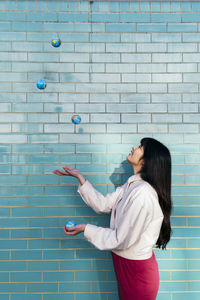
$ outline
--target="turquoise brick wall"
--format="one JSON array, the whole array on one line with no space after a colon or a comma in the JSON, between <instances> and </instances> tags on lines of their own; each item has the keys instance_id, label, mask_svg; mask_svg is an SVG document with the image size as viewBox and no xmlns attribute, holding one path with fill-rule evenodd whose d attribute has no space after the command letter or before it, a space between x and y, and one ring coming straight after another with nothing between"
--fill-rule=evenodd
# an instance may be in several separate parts
<instances>
[{"instance_id":1,"label":"turquoise brick wall","mask_svg":"<svg viewBox=\"0 0 200 300\"><path fill-rule=\"evenodd\" d=\"M63 224L70 218L79 223L90 223L102 226L109 226L109 215L98 215L84 204L77 192L77 181L72 178L54 176L52 171L67 164L79 168L100 192L106 193L114 190L115 186L121 185L132 173L126 162L126 153L145 136L154 137L167 145L171 151L173 163L173 212L172 219L173 235L166 251L154 249L159 264L160 276L160 287L157 300L200 300L200 201L200 114L199 78L200 62L199 46L200 38L200 2L185 1L96 1L48 0L1 0L0 5L0 170L1 177L0 232L0 300L117 300L117 288L110 252L97 250L80 235L72 238L63 235ZM48 83L45 91L39 91L36 87L36 81L44 77ZM50 44L51 39L58 36L62 39L61 48L53 48ZM78 112L82 118L82 123L76 126L71 123L71 116Z\"/></svg>"}]
</instances>

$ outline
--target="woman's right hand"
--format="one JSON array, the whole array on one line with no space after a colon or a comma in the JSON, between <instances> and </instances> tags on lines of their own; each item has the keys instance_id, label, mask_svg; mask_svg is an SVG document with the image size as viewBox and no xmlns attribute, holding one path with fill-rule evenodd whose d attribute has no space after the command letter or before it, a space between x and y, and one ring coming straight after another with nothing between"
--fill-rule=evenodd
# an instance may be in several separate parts
<instances>
[{"instance_id":1,"label":"woman's right hand","mask_svg":"<svg viewBox=\"0 0 200 300\"><path fill-rule=\"evenodd\" d=\"M85 178L83 176L80 172L79 170L71 168L72 167L67 166L62 168L65 170L63 171L59 170L55 170L53 173L60 176L72 176L78 179L82 185L85 181Z\"/></svg>"}]
</instances>

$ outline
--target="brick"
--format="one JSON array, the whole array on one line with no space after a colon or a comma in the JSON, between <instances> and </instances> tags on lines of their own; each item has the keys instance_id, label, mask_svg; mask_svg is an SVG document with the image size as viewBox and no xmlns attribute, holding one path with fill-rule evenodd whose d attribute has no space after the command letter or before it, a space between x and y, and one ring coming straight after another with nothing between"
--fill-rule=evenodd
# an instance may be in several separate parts
<instances>
[{"instance_id":1,"label":"brick","mask_svg":"<svg viewBox=\"0 0 200 300\"><path fill-rule=\"evenodd\" d=\"M135 34L131 33L121 33L121 42L125 42L126 44L126 42L130 43L137 42L149 42L151 41L151 37L150 33L133 33Z\"/></svg>"},{"instance_id":2,"label":"brick","mask_svg":"<svg viewBox=\"0 0 200 300\"><path fill-rule=\"evenodd\" d=\"M92 17L93 22L114 22L114 23L119 21L119 16L118 14L114 14L110 13L111 14L101 13L94 13L93 12Z\"/></svg>"},{"instance_id":3,"label":"brick","mask_svg":"<svg viewBox=\"0 0 200 300\"><path fill-rule=\"evenodd\" d=\"M7 62L14 61L27 61L27 55L26 53L22 53L6 52L1 52L1 61L9 61Z\"/></svg>"},{"instance_id":4,"label":"brick","mask_svg":"<svg viewBox=\"0 0 200 300\"><path fill-rule=\"evenodd\" d=\"M137 32L165 32L167 31L167 27L166 24L154 24L151 23L147 24L137 24Z\"/></svg>"},{"instance_id":5,"label":"brick","mask_svg":"<svg viewBox=\"0 0 200 300\"><path fill-rule=\"evenodd\" d=\"M118 63L114 64L114 63L112 64L107 63L106 66L106 72L111 73L115 73L113 72L120 73L131 73L135 72L136 68L136 65L134 64L128 63L130 64L124 64L126 63L120 64L116 64Z\"/></svg>"},{"instance_id":6,"label":"brick","mask_svg":"<svg viewBox=\"0 0 200 300\"><path fill-rule=\"evenodd\" d=\"M25 283L0 283L0 288L3 294L4 293L9 293L10 290L13 290L18 293L20 292L24 293L22 292L25 292Z\"/></svg>"},{"instance_id":7,"label":"brick","mask_svg":"<svg viewBox=\"0 0 200 300\"><path fill-rule=\"evenodd\" d=\"M167 89L167 85L165 84L137 84L137 91L143 93L148 92L155 93L155 92L162 93L160 92L166 93Z\"/></svg>"},{"instance_id":8,"label":"brick","mask_svg":"<svg viewBox=\"0 0 200 300\"><path fill-rule=\"evenodd\" d=\"M138 124L138 132L151 132L149 133L154 132L161 132L165 133L168 132L167 125L163 124Z\"/></svg>"},{"instance_id":9,"label":"brick","mask_svg":"<svg viewBox=\"0 0 200 300\"><path fill-rule=\"evenodd\" d=\"M192 24L188 23L176 24L172 23L174 24L171 24L169 22L168 27L168 32L197 32L197 24L193 23Z\"/></svg>"},{"instance_id":10,"label":"brick","mask_svg":"<svg viewBox=\"0 0 200 300\"><path fill-rule=\"evenodd\" d=\"M192 93L193 92L197 92L198 88L197 84L189 84L186 83L182 84L168 84L168 90L170 93L177 92L175 93L180 92L188 92Z\"/></svg>"},{"instance_id":11,"label":"brick","mask_svg":"<svg viewBox=\"0 0 200 300\"><path fill-rule=\"evenodd\" d=\"M180 74L165 74L159 73L161 74L152 74L152 82L182 82L182 75Z\"/></svg>"},{"instance_id":12,"label":"brick","mask_svg":"<svg viewBox=\"0 0 200 300\"><path fill-rule=\"evenodd\" d=\"M157 123L178 123L182 122L182 116L179 114L153 114L152 117L152 122Z\"/></svg>"},{"instance_id":13,"label":"brick","mask_svg":"<svg viewBox=\"0 0 200 300\"><path fill-rule=\"evenodd\" d=\"M197 44L193 43L169 43L168 46L168 52L195 52L199 51L197 49Z\"/></svg>"},{"instance_id":14,"label":"brick","mask_svg":"<svg viewBox=\"0 0 200 300\"><path fill-rule=\"evenodd\" d=\"M140 52L148 52L146 53L153 52L166 52L166 44L150 43L138 43L137 46L137 51Z\"/></svg>"},{"instance_id":15,"label":"brick","mask_svg":"<svg viewBox=\"0 0 200 300\"><path fill-rule=\"evenodd\" d=\"M187 42L185 43L189 42L191 43L194 42L199 42L200 40L200 33L184 33L182 34L183 36L183 42Z\"/></svg>"},{"instance_id":16,"label":"brick","mask_svg":"<svg viewBox=\"0 0 200 300\"><path fill-rule=\"evenodd\" d=\"M111 33L107 32L109 33L91 33L90 36L90 42L118 42L120 41L120 34L118 33Z\"/></svg>"},{"instance_id":17,"label":"brick","mask_svg":"<svg viewBox=\"0 0 200 300\"><path fill-rule=\"evenodd\" d=\"M182 60L182 55L180 54L152 54L152 61L155 62L181 62Z\"/></svg>"},{"instance_id":18,"label":"brick","mask_svg":"<svg viewBox=\"0 0 200 300\"><path fill-rule=\"evenodd\" d=\"M89 64L87 63L76 63L74 64L75 66L75 72L97 72L101 73L99 72L104 72L104 64L100 63Z\"/></svg>"},{"instance_id":19,"label":"brick","mask_svg":"<svg viewBox=\"0 0 200 300\"><path fill-rule=\"evenodd\" d=\"M196 53L192 54L183 54L183 62L200 62L200 54L194 54Z\"/></svg>"},{"instance_id":20,"label":"brick","mask_svg":"<svg viewBox=\"0 0 200 300\"><path fill-rule=\"evenodd\" d=\"M25 135L21 134L21 135L17 134L13 134L5 135L7 134L2 134L0 135L1 139L1 142L4 143L26 143L27 141L27 137Z\"/></svg>"},{"instance_id":21,"label":"brick","mask_svg":"<svg viewBox=\"0 0 200 300\"><path fill-rule=\"evenodd\" d=\"M169 104L168 107L168 111L171 112L198 112L198 105L196 104Z\"/></svg>"},{"instance_id":22,"label":"brick","mask_svg":"<svg viewBox=\"0 0 200 300\"><path fill-rule=\"evenodd\" d=\"M158 63L156 64L147 64L149 63L144 64L140 63L141 64L137 64L137 72L142 73L151 73L166 72L167 64Z\"/></svg>"},{"instance_id":23,"label":"brick","mask_svg":"<svg viewBox=\"0 0 200 300\"><path fill-rule=\"evenodd\" d=\"M105 112L105 105L103 104L76 104L76 110L82 112Z\"/></svg>"},{"instance_id":24,"label":"brick","mask_svg":"<svg viewBox=\"0 0 200 300\"><path fill-rule=\"evenodd\" d=\"M171 22L176 23L177 21L177 23L181 22L181 14L175 13L168 13L164 12L166 13L156 13L152 14L151 19L152 22L157 22L161 23L166 22L166 23ZM168 3L162 3L163 5Z\"/></svg>"},{"instance_id":25,"label":"brick","mask_svg":"<svg viewBox=\"0 0 200 300\"><path fill-rule=\"evenodd\" d=\"M105 50L105 48L104 43L76 43L75 46L75 52L104 52Z\"/></svg>"},{"instance_id":26,"label":"brick","mask_svg":"<svg viewBox=\"0 0 200 300\"><path fill-rule=\"evenodd\" d=\"M173 132L176 133L178 132L183 133L181 132L186 133L198 133L198 125L196 124L176 124L178 125L173 124L169 124L169 132Z\"/></svg>"},{"instance_id":27,"label":"brick","mask_svg":"<svg viewBox=\"0 0 200 300\"><path fill-rule=\"evenodd\" d=\"M90 292L90 282L66 282L64 283L60 283L60 291L63 292L74 292L78 290L80 292Z\"/></svg>"},{"instance_id":28,"label":"brick","mask_svg":"<svg viewBox=\"0 0 200 300\"><path fill-rule=\"evenodd\" d=\"M151 122L151 118L150 114L140 114L136 113L138 114L130 113L132 114L122 114L122 122L125 123L141 123L145 122L149 123Z\"/></svg>"},{"instance_id":29,"label":"brick","mask_svg":"<svg viewBox=\"0 0 200 300\"><path fill-rule=\"evenodd\" d=\"M197 114L185 114L183 115L183 119L184 123L199 123L200 121L200 116L197 112Z\"/></svg>"},{"instance_id":30,"label":"brick","mask_svg":"<svg viewBox=\"0 0 200 300\"><path fill-rule=\"evenodd\" d=\"M57 122L58 120L58 116L57 114L43 113L38 114L32 113L31 112L28 116L28 121L33 122L39 122L44 123L49 122L47 123Z\"/></svg>"},{"instance_id":31,"label":"brick","mask_svg":"<svg viewBox=\"0 0 200 300\"><path fill-rule=\"evenodd\" d=\"M89 135L87 134L79 134L75 133L77 134L60 134L60 142L65 143L69 143L69 141L72 143L89 143Z\"/></svg>"},{"instance_id":32,"label":"brick","mask_svg":"<svg viewBox=\"0 0 200 300\"><path fill-rule=\"evenodd\" d=\"M89 62L89 56L88 54L70 53L71 54L65 53L61 53L60 57L60 61L63 62Z\"/></svg>"},{"instance_id":33,"label":"brick","mask_svg":"<svg viewBox=\"0 0 200 300\"><path fill-rule=\"evenodd\" d=\"M197 64L193 63L193 64L188 63L184 63L178 64L179 63L173 64L169 64L171 63L167 64L167 71L171 73L173 72L177 73L178 72L184 73L193 72L197 72Z\"/></svg>"},{"instance_id":34,"label":"brick","mask_svg":"<svg viewBox=\"0 0 200 300\"><path fill-rule=\"evenodd\" d=\"M87 124L82 124L81 128L79 129L77 126L75 129L77 134L78 133L82 133L80 132L87 133L92 133L96 132L99 133L99 132L101 133L106 131L106 129L105 124L91 124L93 125Z\"/></svg>"},{"instance_id":35,"label":"brick","mask_svg":"<svg viewBox=\"0 0 200 300\"><path fill-rule=\"evenodd\" d=\"M91 74L91 82L103 82L107 83L112 82L120 82L120 75L118 74Z\"/></svg>"},{"instance_id":36,"label":"brick","mask_svg":"<svg viewBox=\"0 0 200 300\"><path fill-rule=\"evenodd\" d=\"M94 143L100 143L103 139L104 141L104 143L112 144L113 143L119 143L120 141L120 136L117 134L93 134L91 137L91 142ZM95 156L94 155L93 160L95 160Z\"/></svg>"},{"instance_id":37,"label":"brick","mask_svg":"<svg viewBox=\"0 0 200 300\"><path fill-rule=\"evenodd\" d=\"M105 92L105 84L91 83L85 84L87 83L84 83L80 84L76 84L76 91L78 92L82 92L84 89L84 92L92 93L95 92L93 93L100 92Z\"/></svg>"},{"instance_id":38,"label":"brick","mask_svg":"<svg viewBox=\"0 0 200 300\"><path fill-rule=\"evenodd\" d=\"M192 13L184 13L182 16L182 22L199 22L200 18L200 14L196 12Z\"/></svg>"},{"instance_id":39,"label":"brick","mask_svg":"<svg viewBox=\"0 0 200 300\"><path fill-rule=\"evenodd\" d=\"M45 124L44 127L44 132L49 133L64 133L69 132L70 134L73 130L73 124Z\"/></svg>"},{"instance_id":40,"label":"brick","mask_svg":"<svg viewBox=\"0 0 200 300\"><path fill-rule=\"evenodd\" d=\"M107 63L112 62L120 62L120 55L118 54L109 54L111 53L107 54L107 53L105 54L92 54L92 61L95 62L106 62L104 63L109 62Z\"/></svg>"},{"instance_id":41,"label":"brick","mask_svg":"<svg viewBox=\"0 0 200 300\"><path fill-rule=\"evenodd\" d=\"M136 112L136 105L134 104L107 104L106 106L106 110L109 112Z\"/></svg>"},{"instance_id":42,"label":"brick","mask_svg":"<svg viewBox=\"0 0 200 300\"><path fill-rule=\"evenodd\" d=\"M0 128L0 132L2 133L6 133L11 132L11 124L1 124Z\"/></svg>"},{"instance_id":43,"label":"brick","mask_svg":"<svg viewBox=\"0 0 200 300\"><path fill-rule=\"evenodd\" d=\"M133 83L142 82L151 82L151 74L141 74L137 73L135 74L122 74L122 82L135 82Z\"/></svg>"},{"instance_id":44,"label":"brick","mask_svg":"<svg viewBox=\"0 0 200 300\"><path fill-rule=\"evenodd\" d=\"M58 135L56 134L37 134L35 135L33 134L28 136L28 142L31 143L58 143Z\"/></svg>"},{"instance_id":45,"label":"brick","mask_svg":"<svg viewBox=\"0 0 200 300\"><path fill-rule=\"evenodd\" d=\"M194 74L193 73L189 73L187 74L183 74L183 82L198 82L198 73Z\"/></svg>"},{"instance_id":46,"label":"brick","mask_svg":"<svg viewBox=\"0 0 200 300\"><path fill-rule=\"evenodd\" d=\"M122 62L142 62L142 63L146 62L150 62L151 60L150 54L122 54Z\"/></svg>"},{"instance_id":47,"label":"brick","mask_svg":"<svg viewBox=\"0 0 200 300\"><path fill-rule=\"evenodd\" d=\"M75 24L75 31L78 32L105 32L105 26L107 26L103 23L97 23L91 22L93 23L79 23ZM79 3L79 7L80 5L82 3Z\"/></svg>"},{"instance_id":48,"label":"brick","mask_svg":"<svg viewBox=\"0 0 200 300\"><path fill-rule=\"evenodd\" d=\"M73 24L68 23L70 24L63 23L59 22L61 23L45 23L43 24L44 28L44 31L50 32L54 31L52 32L69 32L73 31ZM34 30L37 31L39 30Z\"/></svg>"},{"instance_id":49,"label":"brick","mask_svg":"<svg viewBox=\"0 0 200 300\"><path fill-rule=\"evenodd\" d=\"M57 104L59 103L55 104L54 103L50 104L44 104L44 112L53 112L51 113L56 112L54 113L61 112L73 112L74 110L74 105L69 103L65 104L59 104L61 103Z\"/></svg>"},{"instance_id":50,"label":"brick","mask_svg":"<svg viewBox=\"0 0 200 300\"><path fill-rule=\"evenodd\" d=\"M109 114L105 113L107 114L91 114L91 122L94 123L113 123L120 122L120 115L118 114Z\"/></svg>"},{"instance_id":51,"label":"brick","mask_svg":"<svg viewBox=\"0 0 200 300\"><path fill-rule=\"evenodd\" d=\"M128 92L136 92L136 85L134 84L108 84L107 87L107 91L112 93L115 92L119 93Z\"/></svg>"},{"instance_id":52,"label":"brick","mask_svg":"<svg viewBox=\"0 0 200 300\"><path fill-rule=\"evenodd\" d=\"M134 13L121 13L120 16L120 22L129 22L133 23L134 22L150 22L150 14L148 13L142 13L138 14Z\"/></svg>"},{"instance_id":53,"label":"brick","mask_svg":"<svg viewBox=\"0 0 200 300\"><path fill-rule=\"evenodd\" d=\"M155 103L164 103L177 102L181 102L181 95L177 94L152 94L152 102Z\"/></svg>"},{"instance_id":54,"label":"brick","mask_svg":"<svg viewBox=\"0 0 200 300\"><path fill-rule=\"evenodd\" d=\"M136 50L136 45L134 44L127 44L129 43L124 44L116 43L111 43L113 44L106 43L106 52L135 52Z\"/></svg>"},{"instance_id":55,"label":"brick","mask_svg":"<svg viewBox=\"0 0 200 300\"><path fill-rule=\"evenodd\" d=\"M116 132L120 133L120 132L124 133L129 132L136 132L137 128L135 124L119 124L115 123L117 124L108 124L107 127L107 132L110 133L114 133Z\"/></svg>"},{"instance_id":56,"label":"brick","mask_svg":"<svg viewBox=\"0 0 200 300\"><path fill-rule=\"evenodd\" d=\"M38 98L38 94L32 93L28 93L27 98L27 102L58 102L58 96L57 94L52 92L53 93L46 93L44 94L40 93Z\"/></svg>"},{"instance_id":57,"label":"brick","mask_svg":"<svg viewBox=\"0 0 200 300\"><path fill-rule=\"evenodd\" d=\"M136 24L132 23L134 24L125 24L120 23L116 24L106 24L106 32L136 32Z\"/></svg>"},{"instance_id":58,"label":"brick","mask_svg":"<svg viewBox=\"0 0 200 300\"><path fill-rule=\"evenodd\" d=\"M167 43L172 42L170 43L176 42L174 43L180 42L182 41L181 34L179 33L152 33L152 42L169 42Z\"/></svg>"}]
</instances>

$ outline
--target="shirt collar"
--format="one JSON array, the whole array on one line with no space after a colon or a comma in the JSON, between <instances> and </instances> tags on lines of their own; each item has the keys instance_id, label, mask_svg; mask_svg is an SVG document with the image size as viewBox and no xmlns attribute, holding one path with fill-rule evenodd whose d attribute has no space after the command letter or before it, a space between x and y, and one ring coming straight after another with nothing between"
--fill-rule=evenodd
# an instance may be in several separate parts
<instances>
[{"instance_id":1,"label":"shirt collar","mask_svg":"<svg viewBox=\"0 0 200 300\"><path fill-rule=\"evenodd\" d=\"M142 180L141 175L138 173L128 178L128 184L132 182Z\"/></svg>"}]
</instances>

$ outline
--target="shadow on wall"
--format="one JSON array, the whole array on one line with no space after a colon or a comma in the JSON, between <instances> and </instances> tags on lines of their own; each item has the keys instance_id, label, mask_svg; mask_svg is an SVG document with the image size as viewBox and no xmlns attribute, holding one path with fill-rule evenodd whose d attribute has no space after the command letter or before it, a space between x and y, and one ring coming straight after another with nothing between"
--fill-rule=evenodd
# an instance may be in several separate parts
<instances>
[{"instance_id":1,"label":"shadow on wall","mask_svg":"<svg viewBox=\"0 0 200 300\"><path fill-rule=\"evenodd\" d=\"M119 185L119 174L120 176L120 184L122 185L126 182L129 177L133 175L133 169L131 165L129 164L127 160L123 160L125 161L122 161L119 167L114 169L114 171L110 177L110 180L115 186L116 189Z\"/></svg>"}]
</instances>

